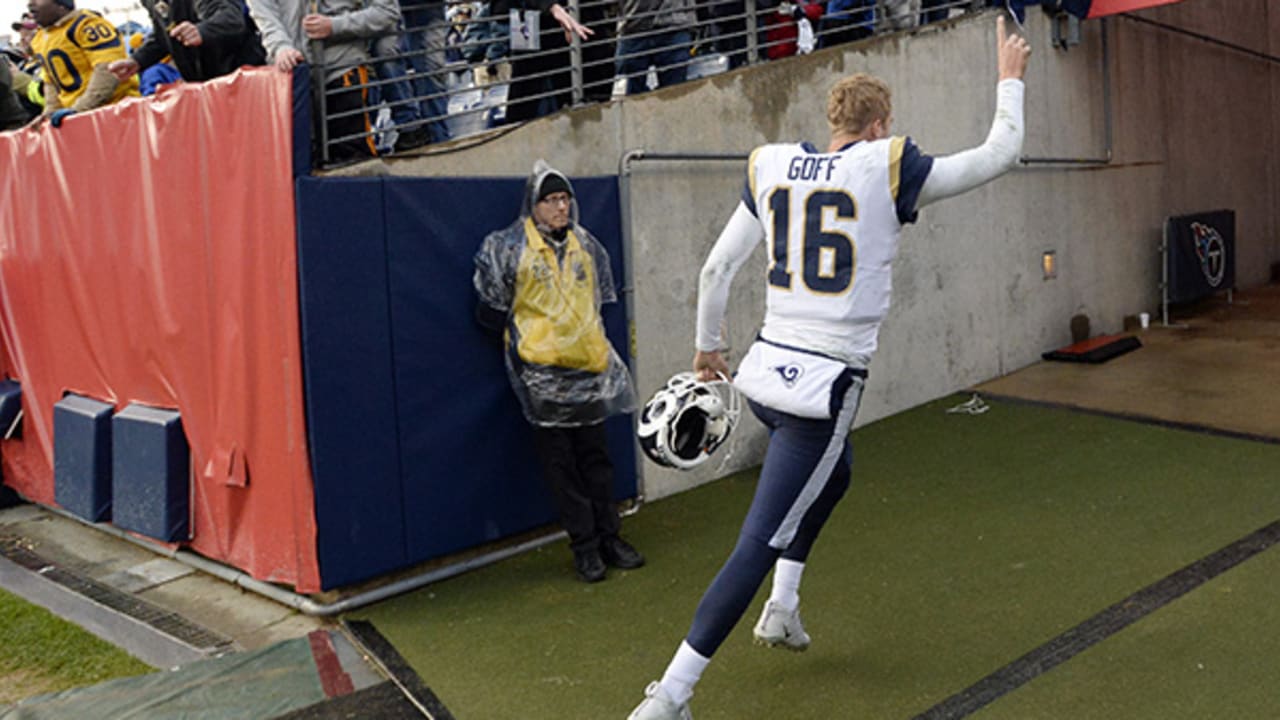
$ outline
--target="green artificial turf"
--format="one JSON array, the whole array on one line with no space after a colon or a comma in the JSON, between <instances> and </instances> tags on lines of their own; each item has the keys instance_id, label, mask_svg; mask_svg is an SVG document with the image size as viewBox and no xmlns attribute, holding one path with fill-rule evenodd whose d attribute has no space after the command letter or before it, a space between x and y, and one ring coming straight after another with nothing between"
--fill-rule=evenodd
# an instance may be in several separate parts
<instances>
[{"instance_id":1,"label":"green artificial turf","mask_svg":"<svg viewBox=\"0 0 1280 720\"><path fill-rule=\"evenodd\" d=\"M152 668L112 645L43 609L0 589L0 704L33 694L51 692L121 677L138 675L151 672Z\"/></svg>"},{"instance_id":2,"label":"green artificial turf","mask_svg":"<svg viewBox=\"0 0 1280 720\"><path fill-rule=\"evenodd\" d=\"M944 410L963 399L953 396L867 426L854 433L854 483L810 557L802 590L802 611L814 645L803 655L752 646L749 632L763 598L756 602L717 655L698 688L691 707L697 720L775 718L907 718L926 710L1113 603L1280 517L1279 447L1028 405L997 403L983 416L949 415ZM687 629L697 600L733 545L754 486L755 473L744 473L647 506L625 523L624 532L649 558L649 566L590 586L574 581L566 547L546 548L385 602L354 614L375 623L461 720L624 718L662 671ZM1036 705L998 716L1000 704L1031 696L1035 685L1071 668L1068 663L983 711L994 717L1087 717ZM1273 665L1265 643L1239 647L1235 663ZM1158 690L1167 698L1192 691L1172 681ZM1240 602L1275 603L1271 593L1240 598ZM1164 718L1140 709L1111 717ZM1250 716L1265 716L1275 710L1271 702ZM1136 632L1136 625L1096 649ZM1223 576L1226 581L1262 556ZM1207 587L1179 602L1184 607Z\"/></svg>"},{"instance_id":3,"label":"green artificial turf","mask_svg":"<svg viewBox=\"0 0 1280 720\"><path fill-rule=\"evenodd\" d=\"M977 720L1022 720L1030 717L1079 720L1111 720L1117 718L1158 718L1170 720L1202 720L1206 718L1272 718L1280 712L1280 691L1275 680L1280 661L1280 589L1275 580L1280 574L1280 550L1262 554L1202 586L1201 590L1179 599L1103 643L1096 645L1066 664L1010 694L973 717Z\"/></svg>"}]
</instances>

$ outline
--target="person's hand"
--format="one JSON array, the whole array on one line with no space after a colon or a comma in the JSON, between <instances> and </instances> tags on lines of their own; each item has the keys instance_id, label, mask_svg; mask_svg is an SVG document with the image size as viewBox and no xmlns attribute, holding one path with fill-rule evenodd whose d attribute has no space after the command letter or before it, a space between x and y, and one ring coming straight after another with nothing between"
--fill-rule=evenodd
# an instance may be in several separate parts
<instances>
[{"instance_id":1,"label":"person's hand","mask_svg":"<svg viewBox=\"0 0 1280 720\"><path fill-rule=\"evenodd\" d=\"M54 111L48 116L49 124L55 128L60 128L64 119L76 113L78 111L67 108L63 108Z\"/></svg>"},{"instance_id":2,"label":"person's hand","mask_svg":"<svg viewBox=\"0 0 1280 720\"><path fill-rule=\"evenodd\" d=\"M292 48L283 48L277 51L274 64L277 68L283 72L291 72L294 68L303 63L305 59L303 55L299 50Z\"/></svg>"},{"instance_id":3,"label":"person's hand","mask_svg":"<svg viewBox=\"0 0 1280 720\"><path fill-rule=\"evenodd\" d=\"M185 46L190 47L196 47L201 45L203 40L199 30L196 25L187 20L179 23L169 31L169 35L180 42Z\"/></svg>"},{"instance_id":4,"label":"person's hand","mask_svg":"<svg viewBox=\"0 0 1280 720\"><path fill-rule=\"evenodd\" d=\"M1007 33L1005 19L1002 14L997 20L997 60L999 75L999 80L1023 78L1031 52L1031 48L1025 39L1015 33L1011 34Z\"/></svg>"},{"instance_id":5,"label":"person's hand","mask_svg":"<svg viewBox=\"0 0 1280 720\"><path fill-rule=\"evenodd\" d=\"M707 382L718 380L730 378L730 372L727 364L720 351L696 351L693 361L693 371L698 381Z\"/></svg>"},{"instance_id":6,"label":"person's hand","mask_svg":"<svg viewBox=\"0 0 1280 720\"><path fill-rule=\"evenodd\" d=\"M315 13L306 15L303 19L303 28L307 37L311 39L324 39L330 37L333 33L333 22L331 18L327 16Z\"/></svg>"},{"instance_id":7,"label":"person's hand","mask_svg":"<svg viewBox=\"0 0 1280 720\"><path fill-rule=\"evenodd\" d=\"M122 82L127 80L138 72L140 68L139 64L133 59L115 60L107 65L107 69L117 80Z\"/></svg>"},{"instance_id":8,"label":"person's hand","mask_svg":"<svg viewBox=\"0 0 1280 720\"><path fill-rule=\"evenodd\" d=\"M561 26L565 33L566 42L571 43L574 35L585 41L591 36L595 34L593 30L583 25L562 6L558 3L552 5L550 11L552 16Z\"/></svg>"}]
</instances>

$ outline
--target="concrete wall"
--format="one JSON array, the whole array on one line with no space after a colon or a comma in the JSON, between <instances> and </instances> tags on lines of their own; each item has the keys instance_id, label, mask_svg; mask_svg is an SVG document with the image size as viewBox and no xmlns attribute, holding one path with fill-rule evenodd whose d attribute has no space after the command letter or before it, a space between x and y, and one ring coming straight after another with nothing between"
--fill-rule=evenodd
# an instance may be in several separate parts
<instances>
[{"instance_id":1,"label":"concrete wall","mask_svg":"<svg viewBox=\"0 0 1280 720\"><path fill-rule=\"evenodd\" d=\"M866 423L1038 361L1041 352L1069 343L1071 316L1088 315L1094 334L1119 331L1125 316L1159 307L1159 231L1166 215L1226 207L1237 210L1239 287L1262 285L1280 256L1275 150L1280 139L1276 108L1280 79L1277 64L1129 19L1107 20L1113 85L1114 146L1112 162L1095 167L1030 166L969 194L931 206L905 234L894 274L894 308L884 326L858 423ZM618 174L621 155L634 148L654 153L745 153L761 142L807 139L825 143L824 95L832 80L857 70L878 74L896 88L894 131L911 135L926 152L942 155L979 144L988 132L994 103L994 15L986 14L927 29L738 71L604 106L590 107L534 122L458 152L372 164L356 171L413 175L522 175L542 156L571 175ZM741 161L642 161L630 165L636 355L639 392L647 397L673 373L688 367L692 349L698 268L738 198L743 180ZM1035 50L1028 79L1028 157L1095 158L1105 153L1102 22L1085 23L1082 44L1065 51L1051 48L1049 20L1032 8L1027 30ZM1280 47L1280 3L1275 0L1193 0L1140 15L1273 55ZM670 473L646 464L646 495L656 498L759 462L763 435L752 419L736 436L731 452L693 474ZM745 351L762 318L764 254L759 252L736 281L727 330L735 357ZM1041 253L1057 252L1058 278L1042 279ZM505 221L508 210L498 209L495 224Z\"/></svg>"}]
</instances>

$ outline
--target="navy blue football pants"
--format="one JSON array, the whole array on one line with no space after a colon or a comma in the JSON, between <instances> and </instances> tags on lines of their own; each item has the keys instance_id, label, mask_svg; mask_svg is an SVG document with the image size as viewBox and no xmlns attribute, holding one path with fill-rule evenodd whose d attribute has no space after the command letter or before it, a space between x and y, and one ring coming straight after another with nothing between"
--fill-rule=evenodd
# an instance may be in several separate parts
<instances>
[{"instance_id":1,"label":"navy blue football pants","mask_svg":"<svg viewBox=\"0 0 1280 720\"><path fill-rule=\"evenodd\" d=\"M759 587L779 557L804 563L821 529L850 484L852 450L848 435L862 395L863 381L855 377L840 400L833 404L834 418L822 420L802 418L750 402L751 410L769 429L769 442L757 487L734 550L701 599L686 641L702 656L711 657L746 610Z\"/></svg>"}]
</instances>

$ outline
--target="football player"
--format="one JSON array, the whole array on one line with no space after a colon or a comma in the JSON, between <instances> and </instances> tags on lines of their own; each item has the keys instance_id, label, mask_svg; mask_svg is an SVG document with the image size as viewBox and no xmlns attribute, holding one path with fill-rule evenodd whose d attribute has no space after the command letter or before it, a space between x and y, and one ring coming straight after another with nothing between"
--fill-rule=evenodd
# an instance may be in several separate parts
<instances>
[{"instance_id":1,"label":"football player","mask_svg":"<svg viewBox=\"0 0 1280 720\"><path fill-rule=\"evenodd\" d=\"M56 128L67 115L112 103L126 97L139 95L137 77L120 82L108 69L109 63L127 58L125 47L116 29L98 13L88 10L76 10L74 0L30 0L29 9L39 27L31 43L33 55L38 59L45 85L44 94L45 105L43 113L35 122L50 121Z\"/></svg>"},{"instance_id":2,"label":"football player","mask_svg":"<svg viewBox=\"0 0 1280 720\"><path fill-rule=\"evenodd\" d=\"M687 720L694 687L711 658L746 609L770 569L774 569L772 592L753 631L757 643L799 651L810 645L799 615L799 584L808 553L827 518L849 485L852 454L848 436L862 393L879 328L889 306L891 269L902 225L915 221L919 208L991 181L1016 165L1023 139L1023 77L1031 49L1022 37L1006 33L1003 16L997 22L998 102L991 131L983 145L951 156L933 158L921 152L908 138L890 136L891 109L889 88L878 79L860 73L837 81L828 95L827 116L832 137L824 151L808 143L764 145L751 153L744 196L704 263L700 279L694 371L703 381L728 374L720 333L733 276L759 244L764 244L769 260L766 315L761 332L740 365L733 382L771 433L756 493L734 550L701 599L690 629L660 681L651 683L630 720Z\"/></svg>"}]
</instances>

